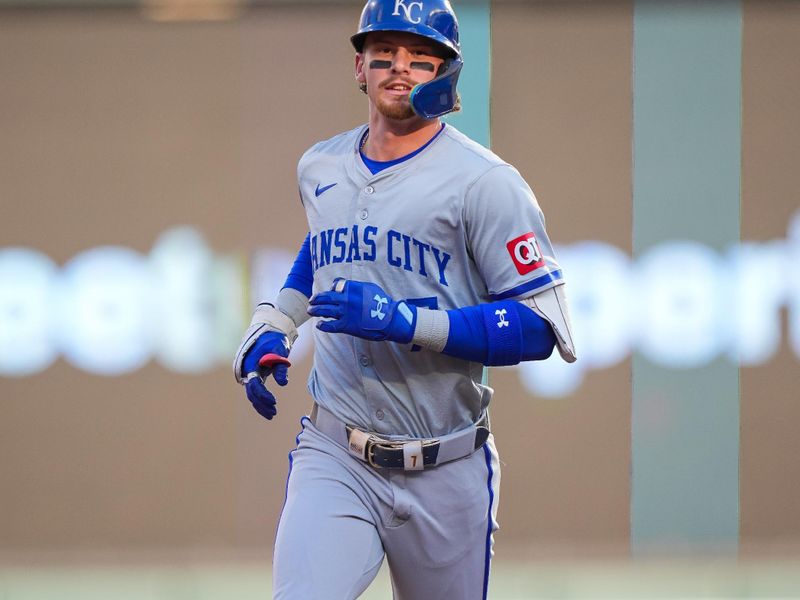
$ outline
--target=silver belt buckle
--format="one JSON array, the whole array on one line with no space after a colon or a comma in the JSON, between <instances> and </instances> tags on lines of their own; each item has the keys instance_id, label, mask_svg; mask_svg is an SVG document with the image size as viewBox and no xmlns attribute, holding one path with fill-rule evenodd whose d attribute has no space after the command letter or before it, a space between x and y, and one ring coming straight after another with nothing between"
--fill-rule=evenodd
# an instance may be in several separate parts
<instances>
[{"instance_id":1,"label":"silver belt buckle","mask_svg":"<svg viewBox=\"0 0 800 600\"><path fill-rule=\"evenodd\" d=\"M366 455L366 459L368 464L374 468L378 469L383 467L379 465L374 462L374 451L373 449L376 444L374 440L370 440L367 450Z\"/></svg>"},{"instance_id":2,"label":"silver belt buckle","mask_svg":"<svg viewBox=\"0 0 800 600\"><path fill-rule=\"evenodd\" d=\"M372 434L367 442L366 457L367 462L374 468L383 468L383 466L374 462L374 448L378 446L384 449L398 449L402 448L402 442L396 442L378 437Z\"/></svg>"}]
</instances>

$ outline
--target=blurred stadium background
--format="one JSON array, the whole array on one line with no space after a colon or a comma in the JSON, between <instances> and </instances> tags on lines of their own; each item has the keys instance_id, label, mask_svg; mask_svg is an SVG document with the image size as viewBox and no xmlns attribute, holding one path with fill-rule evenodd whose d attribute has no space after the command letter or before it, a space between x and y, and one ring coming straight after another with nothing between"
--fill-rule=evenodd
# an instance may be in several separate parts
<instances>
[{"instance_id":1,"label":"blurred stadium background","mask_svg":"<svg viewBox=\"0 0 800 600\"><path fill-rule=\"evenodd\" d=\"M251 411L228 366L254 302L276 292L306 231L295 183L296 160L310 144L363 122L366 103L353 82L350 38L362 2L297 0L0 0L0 593L0 599L77 598L201 599L269 597L271 543L284 489L286 458L309 402L305 387L311 347L298 345L290 385L279 397L279 418L268 424ZM520 169L540 199L567 275L580 357L572 368L555 362L492 371L494 428L504 468L491 598L800 598L800 183L800 2L785 0L639 0L553 1L455 0L465 44L464 111L450 120ZM391 597L385 571L364 597Z\"/></svg>"}]
</instances>

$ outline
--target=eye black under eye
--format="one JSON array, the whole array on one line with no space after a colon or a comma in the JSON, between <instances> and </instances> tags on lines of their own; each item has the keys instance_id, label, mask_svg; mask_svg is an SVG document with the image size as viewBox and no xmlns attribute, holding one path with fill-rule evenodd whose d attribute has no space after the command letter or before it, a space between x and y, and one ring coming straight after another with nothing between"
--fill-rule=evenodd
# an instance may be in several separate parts
<instances>
[{"instance_id":1,"label":"eye black under eye","mask_svg":"<svg viewBox=\"0 0 800 600\"><path fill-rule=\"evenodd\" d=\"M418 70L421 70L433 72L435 71L434 65L430 62L415 62L410 62L410 68Z\"/></svg>"}]
</instances>

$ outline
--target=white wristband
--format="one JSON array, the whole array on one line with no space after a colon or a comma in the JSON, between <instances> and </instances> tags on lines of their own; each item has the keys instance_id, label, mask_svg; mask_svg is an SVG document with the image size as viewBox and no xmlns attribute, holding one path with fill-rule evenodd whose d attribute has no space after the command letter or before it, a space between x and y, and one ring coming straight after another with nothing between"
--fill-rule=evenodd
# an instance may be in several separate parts
<instances>
[{"instance_id":1,"label":"white wristband","mask_svg":"<svg viewBox=\"0 0 800 600\"><path fill-rule=\"evenodd\" d=\"M437 352L442 352L446 345L449 334L449 317L445 311L441 310L435 310L417 307L417 320L412 343Z\"/></svg>"}]
</instances>

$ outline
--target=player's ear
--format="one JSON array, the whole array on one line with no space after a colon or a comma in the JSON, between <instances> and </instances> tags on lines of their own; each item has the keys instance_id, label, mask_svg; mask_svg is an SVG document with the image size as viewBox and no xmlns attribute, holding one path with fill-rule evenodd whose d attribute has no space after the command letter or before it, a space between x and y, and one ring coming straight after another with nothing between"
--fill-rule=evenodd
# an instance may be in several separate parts
<instances>
[{"instance_id":1,"label":"player's ear","mask_svg":"<svg viewBox=\"0 0 800 600\"><path fill-rule=\"evenodd\" d=\"M365 55L362 53L355 53L355 77L356 81L360 84L366 84L365 61Z\"/></svg>"}]
</instances>

